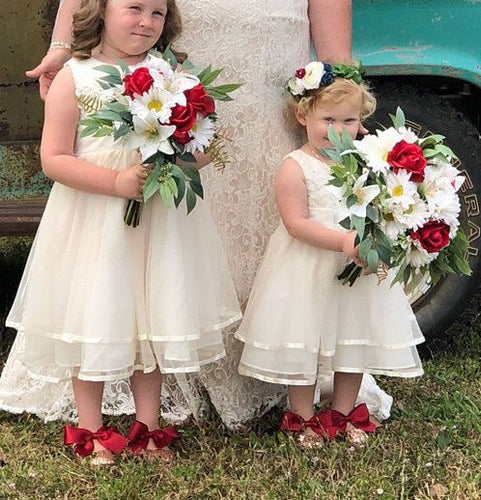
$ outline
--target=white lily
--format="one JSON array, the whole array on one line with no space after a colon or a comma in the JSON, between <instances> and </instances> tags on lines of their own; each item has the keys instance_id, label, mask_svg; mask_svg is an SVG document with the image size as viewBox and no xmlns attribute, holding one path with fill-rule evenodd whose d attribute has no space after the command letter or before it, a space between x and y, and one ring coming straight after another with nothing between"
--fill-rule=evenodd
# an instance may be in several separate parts
<instances>
[{"instance_id":1,"label":"white lily","mask_svg":"<svg viewBox=\"0 0 481 500\"><path fill-rule=\"evenodd\" d=\"M169 141L176 128L175 126L169 126L161 125L153 114L151 113L144 117L136 116L133 117L133 122L136 135L136 147L139 147L143 161L150 157L158 151L170 155L174 153L174 151Z\"/></svg>"},{"instance_id":2,"label":"white lily","mask_svg":"<svg viewBox=\"0 0 481 500\"><path fill-rule=\"evenodd\" d=\"M349 209L350 213L359 217L366 218L366 208L369 203L380 194L380 190L379 186L375 185L371 185L367 186L364 185L368 177L368 173L365 173L358 178L355 183L353 187L353 194L356 196L357 200Z\"/></svg>"}]
</instances>

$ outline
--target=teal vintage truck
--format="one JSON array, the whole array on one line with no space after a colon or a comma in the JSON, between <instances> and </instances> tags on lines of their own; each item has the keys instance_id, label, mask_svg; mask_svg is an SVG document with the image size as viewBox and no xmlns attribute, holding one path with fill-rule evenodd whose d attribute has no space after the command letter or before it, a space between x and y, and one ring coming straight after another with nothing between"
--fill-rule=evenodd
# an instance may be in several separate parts
<instances>
[{"instance_id":1,"label":"teal vintage truck","mask_svg":"<svg viewBox=\"0 0 481 500\"><path fill-rule=\"evenodd\" d=\"M379 108L367 127L377 127L389 124L388 115L399 105L404 109L410 126L422 135L431 131L445 135L447 144L453 148L460 158L459 167L467 178L462 190L462 223L470 241L469 256L473 273L470 278L451 276L433 287L427 282L422 283L411 297L417 316L426 335L440 334L469 304L477 290L481 271L481 216L479 206L481 183L481 146L479 138L481 107L481 45L478 40L481 24L481 0L354 0L353 41L355 58L363 62L379 100ZM4 40L10 40L0 53L0 234L22 234L34 232L50 185L39 170L38 151L42 114L37 84L26 79L23 71L39 60L48 45L58 2L51 0L34 0L16 3L0 0L0 21Z\"/></svg>"}]
</instances>

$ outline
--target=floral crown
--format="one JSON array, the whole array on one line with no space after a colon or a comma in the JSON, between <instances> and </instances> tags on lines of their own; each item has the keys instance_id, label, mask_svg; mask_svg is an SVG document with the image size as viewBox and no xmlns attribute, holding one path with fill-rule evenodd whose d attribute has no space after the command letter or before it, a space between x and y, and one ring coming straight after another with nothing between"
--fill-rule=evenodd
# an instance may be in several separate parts
<instances>
[{"instance_id":1,"label":"floral crown","mask_svg":"<svg viewBox=\"0 0 481 500\"><path fill-rule=\"evenodd\" d=\"M300 100L304 96L310 91L319 89L321 87L325 87L333 83L336 78L341 78L350 79L359 84L363 82L363 70L361 65L353 65L339 64L333 65L326 63L314 61L305 66L296 70L295 76L289 79L287 87L288 91L296 100Z\"/></svg>"}]
</instances>

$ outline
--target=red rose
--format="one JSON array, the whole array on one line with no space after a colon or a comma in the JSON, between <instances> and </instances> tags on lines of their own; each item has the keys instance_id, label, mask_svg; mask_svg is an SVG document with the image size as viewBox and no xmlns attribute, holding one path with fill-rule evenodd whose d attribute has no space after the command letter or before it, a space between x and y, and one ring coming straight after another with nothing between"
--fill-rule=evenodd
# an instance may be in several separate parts
<instances>
[{"instance_id":1,"label":"red rose","mask_svg":"<svg viewBox=\"0 0 481 500\"><path fill-rule=\"evenodd\" d=\"M137 69L131 74L126 75L124 78L125 94L134 99L134 93L141 95L148 91L151 87L154 81L148 69L149 68L142 67Z\"/></svg>"},{"instance_id":2,"label":"red rose","mask_svg":"<svg viewBox=\"0 0 481 500\"><path fill-rule=\"evenodd\" d=\"M172 110L172 114L170 120L170 124L176 126L176 130L173 135L177 142L181 144L187 144L192 138L189 134L189 132L196 123L196 112L192 105L188 102L186 106L177 105Z\"/></svg>"},{"instance_id":3,"label":"red rose","mask_svg":"<svg viewBox=\"0 0 481 500\"><path fill-rule=\"evenodd\" d=\"M200 83L194 87L184 92L188 103L192 105L195 111L203 115L203 117L207 117L207 116L215 111L215 106L214 99L206 93L202 85Z\"/></svg>"},{"instance_id":4,"label":"red rose","mask_svg":"<svg viewBox=\"0 0 481 500\"><path fill-rule=\"evenodd\" d=\"M449 244L450 240L449 236L450 228L447 224L441 221L429 221L421 228L416 231L411 232L410 236L415 240L418 240L423 248L429 253L439 252L440 251Z\"/></svg>"},{"instance_id":5,"label":"red rose","mask_svg":"<svg viewBox=\"0 0 481 500\"><path fill-rule=\"evenodd\" d=\"M298 69L297 70L295 76L300 79L304 78L305 74L306 76L306 72L305 68L300 68Z\"/></svg>"},{"instance_id":6,"label":"red rose","mask_svg":"<svg viewBox=\"0 0 481 500\"><path fill-rule=\"evenodd\" d=\"M427 162L423 155L422 148L416 145L408 143L401 139L388 154L387 159L388 164L392 166L395 173L397 173L400 168L412 173L411 180L414 182L422 182L424 179L424 172Z\"/></svg>"}]
</instances>

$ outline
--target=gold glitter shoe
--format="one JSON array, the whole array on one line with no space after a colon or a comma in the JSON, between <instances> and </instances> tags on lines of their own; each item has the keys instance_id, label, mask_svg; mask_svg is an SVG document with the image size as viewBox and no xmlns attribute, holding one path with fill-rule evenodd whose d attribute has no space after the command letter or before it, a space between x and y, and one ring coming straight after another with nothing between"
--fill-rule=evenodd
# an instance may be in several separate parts
<instances>
[{"instance_id":1,"label":"gold glitter shoe","mask_svg":"<svg viewBox=\"0 0 481 500\"><path fill-rule=\"evenodd\" d=\"M297 436L297 442L300 447L307 449L318 449L324 447L325 443L325 436L317 434L306 434L303 432Z\"/></svg>"},{"instance_id":2,"label":"gold glitter shoe","mask_svg":"<svg viewBox=\"0 0 481 500\"><path fill-rule=\"evenodd\" d=\"M369 436L367 432L363 431L363 430L353 427L346 430L344 434L344 438L347 443L350 444L356 448L361 448L365 446L369 440Z\"/></svg>"}]
</instances>

